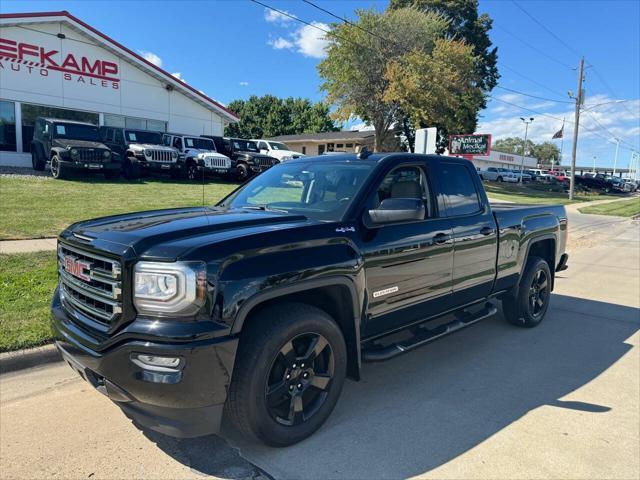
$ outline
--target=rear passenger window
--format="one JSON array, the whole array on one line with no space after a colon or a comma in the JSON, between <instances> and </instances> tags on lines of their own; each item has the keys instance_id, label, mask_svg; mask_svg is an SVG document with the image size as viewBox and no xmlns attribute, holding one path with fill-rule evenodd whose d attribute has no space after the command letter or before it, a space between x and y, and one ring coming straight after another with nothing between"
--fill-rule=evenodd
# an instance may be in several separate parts
<instances>
[{"instance_id":1,"label":"rear passenger window","mask_svg":"<svg viewBox=\"0 0 640 480\"><path fill-rule=\"evenodd\" d=\"M469 169L462 165L442 162L442 174L441 178L443 193L446 199L449 216L465 215L475 213L481 211L481 206L478 194L472 177Z\"/></svg>"}]
</instances>

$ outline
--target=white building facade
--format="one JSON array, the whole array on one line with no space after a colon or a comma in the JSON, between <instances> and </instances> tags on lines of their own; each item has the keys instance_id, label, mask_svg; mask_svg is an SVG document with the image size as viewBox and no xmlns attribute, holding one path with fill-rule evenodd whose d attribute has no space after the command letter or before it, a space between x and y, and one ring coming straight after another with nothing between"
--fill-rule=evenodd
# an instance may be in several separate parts
<instances>
[{"instance_id":1,"label":"white building facade","mask_svg":"<svg viewBox=\"0 0 640 480\"><path fill-rule=\"evenodd\" d=\"M534 157L525 156L524 158L520 155L500 152L493 150L487 155L474 155L471 160L476 168L485 169L489 167L506 168L508 169L519 170L522 163L525 169L537 168L538 160Z\"/></svg>"},{"instance_id":2,"label":"white building facade","mask_svg":"<svg viewBox=\"0 0 640 480\"><path fill-rule=\"evenodd\" d=\"M219 103L68 13L63 11L19 14L0 14L0 165L31 166L30 144L35 120L39 116L85 121L99 125L126 127L136 129L177 132L192 135L222 135L226 124L238 121L237 116Z\"/></svg>"}]
</instances>

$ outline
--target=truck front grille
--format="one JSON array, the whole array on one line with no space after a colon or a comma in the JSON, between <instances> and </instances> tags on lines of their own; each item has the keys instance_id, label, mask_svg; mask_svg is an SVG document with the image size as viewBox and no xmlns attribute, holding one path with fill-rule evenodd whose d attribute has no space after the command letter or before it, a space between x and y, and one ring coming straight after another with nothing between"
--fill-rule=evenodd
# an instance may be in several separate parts
<instances>
[{"instance_id":1,"label":"truck front grille","mask_svg":"<svg viewBox=\"0 0 640 480\"><path fill-rule=\"evenodd\" d=\"M103 156L103 150L85 149L78 149L80 161L91 162L97 162L102 160Z\"/></svg>"},{"instance_id":2,"label":"truck front grille","mask_svg":"<svg viewBox=\"0 0 640 480\"><path fill-rule=\"evenodd\" d=\"M91 253L79 248L60 243L58 247L58 261L59 283L63 296L63 305L71 314L75 311L96 322L108 326L115 322L122 312L122 280L121 265L119 261Z\"/></svg>"},{"instance_id":3,"label":"truck front grille","mask_svg":"<svg viewBox=\"0 0 640 480\"><path fill-rule=\"evenodd\" d=\"M266 157L258 157L257 160L258 165L262 168L268 168L272 166L273 159Z\"/></svg>"},{"instance_id":4,"label":"truck front grille","mask_svg":"<svg viewBox=\"0 0 640 480\"><path fill-rule=\"evenodd\" d=\"M176 161L176 159L172 158L172 152L164 150L147 150L151 152L151 156L150 157L151 161L168 163L172 163Z\"/></svg>"},{"instance_id":5,"label":"truck front grille","mask_svg":"<svg viewBox=\"0 0 640 480\"><path fill-rule=\"evenodd\" d=\"M205 165L210 168L230 169L231 163L230 159L225 158L211 157L205 157Z\"/></svg>"}]
</instances>

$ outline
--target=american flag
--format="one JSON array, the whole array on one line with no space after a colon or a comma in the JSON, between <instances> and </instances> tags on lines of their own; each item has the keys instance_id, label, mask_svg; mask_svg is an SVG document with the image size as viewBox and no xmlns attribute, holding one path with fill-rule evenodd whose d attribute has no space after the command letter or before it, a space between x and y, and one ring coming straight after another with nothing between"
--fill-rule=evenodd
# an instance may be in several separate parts
<instances>
[{"instance_id":1,"label":"american flag","mask_svg":"<svg viewBox=\"0 0 640 480\"><path fill-rule=\"evenodd\" d=\"M560 130L555 133L552 137L552 139L559 139L563 138L564 122Z\"/></svg>"}]
</instances>

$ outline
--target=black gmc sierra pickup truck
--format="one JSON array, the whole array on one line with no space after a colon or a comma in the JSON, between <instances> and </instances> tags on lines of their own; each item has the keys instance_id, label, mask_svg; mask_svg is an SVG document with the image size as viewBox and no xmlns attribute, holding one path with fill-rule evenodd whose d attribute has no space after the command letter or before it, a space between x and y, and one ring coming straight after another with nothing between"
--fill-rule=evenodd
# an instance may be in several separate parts
<instances>
[{"instance_id":1,"label":"black gmc sierra pickup truck","mask_svg":"<svg viewBox=\"0 0 640 480\"><path fill-rule=\"evenodd\" d=\"M402 153L378 154L362 153L296 159L273 167L242 186L214 206L152 211L107 217L74 224L61 233L58 246L59 284L52 301L52 323L62 357L87 381L118 404L137 425L175 436L199 436L218 431L224 410L242 432L272 446L286 446L306 438L321 426L336 405L346 376L358 380L362 362L386 360L493 315L500 299L506 320L521 327L538 326L548 309L555 273L566 268L567 219L563 206L490 206L476 170L466 159Z\"/></svg>"}]
</instances>

